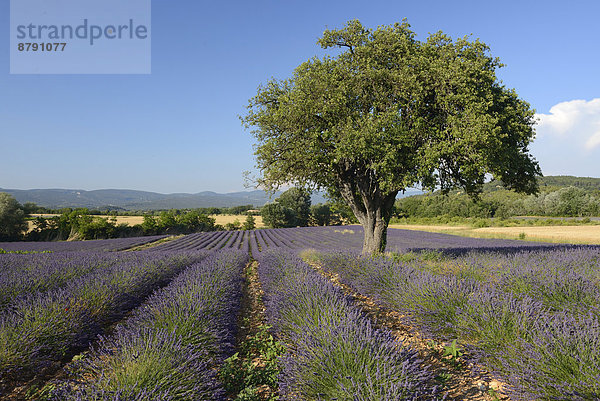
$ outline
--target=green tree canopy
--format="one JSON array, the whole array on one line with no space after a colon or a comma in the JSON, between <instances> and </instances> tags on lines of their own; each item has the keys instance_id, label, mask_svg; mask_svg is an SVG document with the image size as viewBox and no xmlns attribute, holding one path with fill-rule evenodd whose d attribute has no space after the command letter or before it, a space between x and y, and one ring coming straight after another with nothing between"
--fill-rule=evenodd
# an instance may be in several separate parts
<instances>
[{"instance_id":1,"label":"green tree canopy","mask_svg":"<svg viewBox=\"0 0 600 401\"><path fill-rule=\"evenodd\" d=\"M7 193L0 193L0 240L15 240L20 238L23 233L27 228L27 224L25 220L25 214L22 205L11 195Z\"/></svg>"},{"instance_id":2,"label":"green tree canopy","mask_svg":"<svg viewBox=\"0 0 600 401\"><path fill-rule=\"evenodd\" d=\"M294 212L294 220L289 222L289 225L294 226L300 226L304 227L308 225L310 214L311 203L310 192L305 189L294 187L282 193L276 201L285 208L290 209Z\"/></svg>"},{"instance_id":3,"label":"green tree canopy","mask_svg":"<svg viewBox=\"0 0 600 401\"><path fill-rule=\"evenodd\" d=\"M537 191L536 176L541 174L538 164L529 154L528 146L534 137L534 111L511 90L500 84L495 72L501 65L498 59L490 56L488 45L464 38L454 40L440 32L431 35L424 41L418 41L407 22L367 30L356 19L340 30L326 30L318 42L325 49L341 49L335 56L311 59L297 67L290 79L272 80L259 88L256 96L250 100L248 114L241 120L251 128L257 141L255 153L261 176L257 182L270 190L291 183L308 188L326 189L335 198L343 199L363 226L365 235L363 253L382 252L385 248L387 227L397 193L416 186L447 191L458 186L474 196L479 193L488 174L501 181L506 187L529 193Z\"/></svg>"},{"instance_id":4,"label":"green tree canopy","mask_svg":"<svg viewBox=\"0 0 600 401\"><path fill-rule=\"evenodd\" d=\"M283 207L279 202L274 202L264 205L261 209L261 214L263 222L267 227L275 228L294 227L293 223L295 220L295 214L293 210Z\"/></svg>"},{"instance_id":5,"label":"green tree canopy","mask_svg":"<svg viewBox=\"0 0 600 401\"><path fill-rule=\"evenodd\" d=\"M252 215L248 213L244 223L243 222L242 229L245 230L254 230L256 226L256 222L255 219Z\"/></svg>"},{"instance_id":6,"label":"green tree canopy","mask_svg":"<svg viewBox=\"0 0 600 401\"><path fill-rule=\"evenodd\" d=\"M317 226L325 226L330 225L334 217L331 208L328 204L319 204L311 206L311 215L312 223Z\"/></svg>"}]
</instances>

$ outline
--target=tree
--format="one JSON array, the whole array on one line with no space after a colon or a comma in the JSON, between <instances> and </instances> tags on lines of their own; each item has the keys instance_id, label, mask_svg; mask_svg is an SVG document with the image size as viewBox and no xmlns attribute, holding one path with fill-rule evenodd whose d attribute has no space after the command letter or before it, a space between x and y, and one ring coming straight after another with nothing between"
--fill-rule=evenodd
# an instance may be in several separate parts
<instances>
[{"instance_id":1,"label":"tree","mask_svg":"<svg viewBox=\"0 0 600 401\"><path fill-rule=\"evenodd\" d=\"M176 214L175 210L170 210L168 211L163 211L159 214L157 222L158 227L161 232L166 233L173 233L179 231Z\"/></svg>"},{"instance_id":2,"label":"tree","mask_svg":"<svg viewBox=\"0 0 600 401\"><path fill-rule=\"evenodd\" d=\"M311 206L311 219L314 225L319 226L326 226L330 225L330 224L333 219L333 215L330 206L326 204L319 204Z\"/></svg>"},{"instance_id":3,"label":"tree","mask_svg":"<svg viewBox=\"0 0 600 401\"><path fill-rule=\"evenodd\" d=\"M301 188L293 187L282 193L276 201L278 203L284 208L291 209L294 213L294 217L293 221L288 222L288 225L293 226L301 226L303 227L308 226L311 205L310 192Z\"/></svg>"},{"instance_id":4,"label":"tree","mask_svg":"<svg viewBox=\"0 0 600 401\"><path fill-rule=\"evenodd\" d=\"M79 226L78 233L80 238L85 240L98 239L103 239L114 238L117 236L118 228L115 221L109 221L109 219L104 218L94 217L92 221L87 224Z\"/></svg>"},{"instance_id":5,"label":"tree","mask_svg":"<svg viewBox=\"0 0 600 401\"><path fill-rule=\"evenodd\" d=\"M245 230L251 230L255 229L256 224L255 219L250 213L248 213L245 221L243 224L242 229Z\"/></svg>"},{"instance_id":6,"label":"tree","mask_svg":"<svg viewBox=\"0 0 600 401\"><path fill-rule=\"evenodd\" d=\"M206 231L210 231L214 230L215 219L207 216L207 215L199 213L198 211L193 210L181 214L177 216L177 224L182 231L188 233Z\"/></svg>"},{"instance_id":7,"label":"tree","mask_svg":"<svg viewBox=\"0 0 600 401\"><path fill-rule=\"evenodd\" d=\"M509 188L528 193L537 192L536 176L542 175L537 162L530 156L528 147L534 136L534 111L511 90L500 84L494 71L502 65L489 55L489 49L484 43L463 38L454 40L440 32L430 35L426 41L418 41L406 22L369 30L356 21L351 21L341 30L326 30L318 42L324 49L339 48L336 56L312 59L300 65L290 79L270 81L259 88L256 96L249 101L248 114L241 118L246 127L251 128L256 141L255 153L260 176L256 183L270 190L292 183L309 189L326 189L332 197L345 200L364 229L363 253L370 254L385 251L387 228L397 193L415 186L433 190L439 188L445 193L457 186L475 198L479 194L488 173Z\"/></svg>"},{"instance_id":8,"label":"tree","mask_svg":"<svg viewBox=\"0 0 600 401\"><path fill-rule=\"evenodd\" d=\"M39 213L41 212L39 211L44 209L40 207L39 206L32 202L25 202L23 205L23 210L25 214L26 215L30 215L34 213Z\"/></svg>"},{"instance_id":9,"label":"tree","mask_svg":"<svg viewBox=\"0 0 600 401\"><path fill-rule=\"evenodd\" d=\"M288 208L283 207L279 202L275 202L268 204L264 205L261 209L261 214L263 222L266 226L273 228L294 227L293 223L295 220L295 216L294 211Z\"/></svg>"},{"instance_id":10,"label":"tree","mask_svg":"<svg viewBox=\"0 0 600 401\"><path fill-rule=\"evenodd\" d=\"M242 226L241 222L237 219L235 219L234 222L230 222L225 224L225 230L232 231L239 230L243 227Z\"/></svg>"},{"instance_id":11,"label":"tree","mask_svg":"<svg viewBox=\"0 0 600 401\"><path fill-rule=\"evenodd\" d=\"M158 224L155 217L150 215L144 215L143 218L143 222L141 225L144 235L153 235L157 233L158 233L159 229Z\"/></svg>"},{"instance_id":12,"label":"tree","mask_svg":"<svg viewBox=\"0 0 600 401\"><path fill-rule=\"evenodd\" d=\"M19 239L22 234L27 228L27 223L25 220L25 214L22 206L14 197L7 193L0 193L0 240L14 240Z\"/></svg>"}]
</instances>

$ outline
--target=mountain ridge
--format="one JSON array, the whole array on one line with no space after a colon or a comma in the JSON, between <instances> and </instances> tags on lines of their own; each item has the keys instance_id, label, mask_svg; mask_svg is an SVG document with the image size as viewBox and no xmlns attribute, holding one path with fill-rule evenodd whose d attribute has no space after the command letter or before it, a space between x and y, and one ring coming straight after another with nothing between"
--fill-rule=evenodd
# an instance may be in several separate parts
<instances>
[{"instance_id":1,"label":"mountain ridge","mask_svg":"<svg viewBox=\"0 0 600 401\"><path fill-rule=\"evenodd\" d=\"M211 191L203 191L196 193L183 193L163 194L155 192L124 189L108 189L88 190L51 188L47 189L34 189L24 190L0 188L0 192L5 192L10 194L21 203L32 202L44 207L55 209L70 207L71 208L84 208L106 210L116 209L127 210L150 210L196 208L209 207L231 207L251 204L257 207L261 206L279 196L282 192L277 192L270 197L265 191L259 190L233 192L224 194ZM317 193L312 196L313 204L326 202L322 194Z\"/></svg>"},{"instance_id":2,"label":"mountain ridge","mask_svg":"<svg viewBox=\"0 0 600 401\"><path fill-rule=\"evenodd\" d=\"M111 210L151 210L214 207L229 207L247 205L251 204L258 207L272 201L280 195L280 191L270 196L262 190L242 191L226 193L219 193L212 191L202 191L195 193L177 193L165 194L156 192L126 189L104 189L88 190L55 188L22 190L0 188L0 192L6 192L12 195L21 203L32 202L38 205L52 209L85 207L90 209ZM587 190L600 190L600 178L560 175L556 176L547 176L539 178L540 188L574 186ZM322 193L315 193L312 197L312 204L323 203L327 200ZM498 182L490 182L484 185L484 192L493 191L499 189ZM398 197L405 197L424 193L416 189L410 189Z\"/></svg>"}]
</instances>

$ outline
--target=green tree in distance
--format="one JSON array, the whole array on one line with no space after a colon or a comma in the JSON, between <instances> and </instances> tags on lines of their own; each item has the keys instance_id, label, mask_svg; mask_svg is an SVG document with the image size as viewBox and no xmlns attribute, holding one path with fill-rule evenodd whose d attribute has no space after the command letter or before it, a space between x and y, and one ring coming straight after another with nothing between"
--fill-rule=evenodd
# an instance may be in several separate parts
<instances>
[{"instance_id":1,"label":"green tree in distance","mask_svg":"<svg viewBox=\"0 0 600 401\"><path fill-rule=\"evenodd\" d=\"M293 187L282 193L276 201L285 208L290 209L294 212L294 220L289 222L289 225L294 226L299 226L303 227L308 226L311 204L310 192L302 188Z\"/></svg>"},{"instance_id":2,"label":"green tree in distance","mask_svg":"<svg viewBox=\"0 0 600 401\"><path fill-rule=\"evenodd\" d=\"M20 237L27 228L27 224L25 220L25 213L21 204L11 195L7 193L0 192L0 240L15 240L20 238Z\"/></svg>"},{"instance_id":3,"label":"green tree in distance","mask_svg":"<svg viewBox=\"0 0 600 401\"><path fill-rule=\"evenodd\" d=\"M264 205L261 209L261 214L263 223L268 227L274 228L278 228L293 227L293 223L295 220L295 215L294 211L288 208L283 207L279 202L275 202Z\"/></svg>"},{"instance_id":4,"label":"green tree in distance","mask_svg":"<svg viewBox=\"0 0 600 401\"><path fill-rule=\"evenodd\" d=\"M255 218L250 214L248 213L245 221L243 224L242 229L245 230L254 230L256 226Z\"/></svg>"},{"instance_id":5,"label":"green tree in distance","mask_svg":"<svg viewBox=\"0 0 600 401\"><path fill-rule=\"evenodd\" d=\"M355 20L338 30L326 30L318 42L325 49L339 49L334 56L311 59L296 68L291 78L271 81L259 88L256 96L250 100L247 115L241 118L246 127L251 128L256 141L255 155L261 175L257 183L270 190L292 183L305 188L326 189L332 197L345 200L364 229L363 254L370 254L385 251L387 228L397 193L411 187L438 188L445 192L458 186L474 197L481 191L487 174L502 181L505 187L533 194L537 191L536 176L541 175L539 166L529 153L528 147L534 136L534 112L527 103L498 81L495 71L502 66L498 59L490 56L488 46L481 42L462 38L454 40L440 32L431 35L424 41L418 41L406 22L369 30Z\"/></svg>"},{"instance_id":6,"label":"green tree in distance","mask_svg":"<svg viewBox=\"0 0 600 401\"><path fill-rule=\"evenodd\" d=\"M311 205L311 216L313 224L317 226L325 226L330 225L333 219L333 215L330 206L326 204L320 204L316 205Z\"/></svg>"}]
</instances>

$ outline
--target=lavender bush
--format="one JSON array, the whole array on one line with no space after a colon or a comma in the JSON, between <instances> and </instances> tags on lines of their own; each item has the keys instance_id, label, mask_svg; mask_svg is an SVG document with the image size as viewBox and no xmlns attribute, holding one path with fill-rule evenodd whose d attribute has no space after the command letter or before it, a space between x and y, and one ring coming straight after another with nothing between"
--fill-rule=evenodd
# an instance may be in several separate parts
<instances>
[{"instance_id":1,"label":"lavender bush","mask_svg":"<svg viewBox=\"0 0 600 401\"><path fill-rule=\"evenodd\" d=\"M398 345L389 332L374 329L368 319L337 289L329 282L296 257L288 253L271 251L261 255L259 273L263 286L268 317L277 334L289 347L289 351L283 362L282 389L289 399L323 399L394 400L417 399L425 394L429 394L426 399L435 399L431 394L436 390L426 386L429 375L421 366L415 351Z\"/></svg>"},{"instance_id":2,"label":"lavender bush","mask_svg":"<svg viewBox=\"0 0 600 401\"><path fill-rule=\"evenodd\" d=\"M98 269L69 282L61 288L44 292L32 293L15 300L0 314L0 379L24 379L38 370L48 366L88 346L89 341L111 324L121 318L125 313L138 305L154 290L167 283L171 278L185 267L204 258L205 253L177 253L138 252L115 256L119 261L103 269Z\"/></svg>"},{"instance_id":3,"label":"lavender bush","mask_svg":"<svg viewBox=\"0 0 600 401\"><path fill-rule=\"evenodd\" d=\"M417 254L394 261L384 258L376 259L364 258L352 253L308 254L304 256L316 260L333 273L338 273L341 281L373 299L381 305L401 312L423 332L435 338L448 341L458 339L461 346L467 348L471 359L484 365L511 385L510 390L518 399L555 399L568 400L599 399L600 356L598 314L600 251L594 247L576 247L567 249L514 253L471 253L457 257L421 258Z\"/></svg>"},{"instance_id":4,"label":"lavender bush","mask_svg":"<svg viewBox=\"0 0 600 401\"><path fill-rule=\"evenodd\" d=\"M215 376L215 369L231 353L236 327L235 323L239 311L241 295L242 270L248 258L247 254L234 250L227 250L212 255L197 264L190 266L168 286L156 293L125 322L117 327L115 334L102 340L98 348L83 361L79 381L62 386L54 395L55 399L83 399L108 400L119 394L120 399L141 399L144 395L147 399L206 400L223 399L223 391Z\"/></svg>"},{"instance_id":5,"label":"lavender bush","mask_svg":"<svg viewBox=\"0 0 600 401\"><path fill-rule=\"evenodd\" d=\"M300 250L309 248L326 251L331 250L362 250L363 233L362 226L330 226L328 227L304 227L273 229L262 229L244 232L238 231L206 232L191 234L157 246L152 249L161 250L206 250L229 249L254 249L253 254L270 249ZM500 249L514 251L524 247L537 248L551 247L552 245L529 242L510 240L499 240L481 239L461 237L445 234L395 229L388 229L388 251L401 251L443 248L455 253L465 253L473 249L480 248L492 250Z\"/></svg>"},{"instance_id":6,"label":"lavender bush","mask_svg":"<svg viewBox=\"0 0 600 401\"><path fill-rule=\"evenodd\" d=\"M0 278L0 312L15 298L62 287L71 281L99 269L106 269L115 264L124 262L129 259L135 260L136 256L130 253L129 255L97 252L66 252L62 253L22 254L0 254L0 264L2 271Z\"/></svg>"},{"instance_id":7,"label":"lavender bush","mask_svg":"<svg viewBox=\"0 0 600 401\"><path fill-rule=\"evenodd\" d=\"M600 322L597 317L592 315L575 317L567 313L560 313L556 315L547 315L538 320L529 338L517 351L512 353L512 358L504 358L500 361L502 370L510 374L509 378L513 386L513 394L522 399L541 399L571 401L600 400Z\"/></svg>"}]
</instances>

